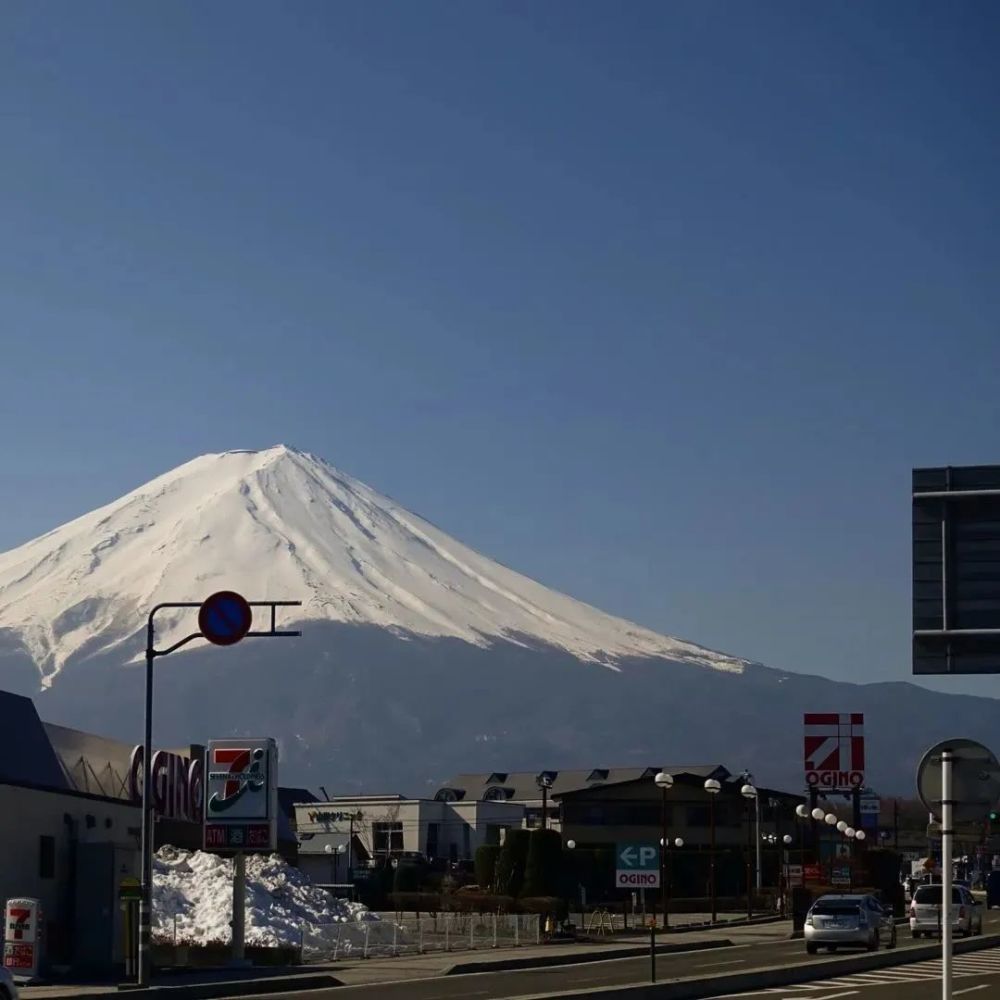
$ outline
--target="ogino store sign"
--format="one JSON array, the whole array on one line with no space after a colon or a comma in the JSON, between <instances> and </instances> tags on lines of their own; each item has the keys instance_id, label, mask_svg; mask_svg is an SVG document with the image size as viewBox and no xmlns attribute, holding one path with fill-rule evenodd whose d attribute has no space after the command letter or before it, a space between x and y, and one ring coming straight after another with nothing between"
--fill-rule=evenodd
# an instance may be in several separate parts
<instances>
[{"instance_id":1,"label":"ogino store sign","mask_svg":"<svg viewBox=\"0 0 1000 1000\"><path fill-rule=\"evenodd\" d=\"M659 855L659 847L654 843L629 843L616 844L616 867L615 884L617 888L630 889L658 888L660 884Z\"/></svg>"}]
</instances>

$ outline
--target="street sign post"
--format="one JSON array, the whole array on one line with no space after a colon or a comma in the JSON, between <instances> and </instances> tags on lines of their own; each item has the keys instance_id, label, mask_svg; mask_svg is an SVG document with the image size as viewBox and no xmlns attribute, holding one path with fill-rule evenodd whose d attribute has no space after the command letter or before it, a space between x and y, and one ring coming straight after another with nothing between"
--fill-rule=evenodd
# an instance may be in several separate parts
<instances>
[{"instance_id":1,"label":"street sign post","mask_svg":"<svg viewBox=\"0 0 1000 1000\"><path fill-rule=\"evenodd\" d=\"M210 741L206 752L207 768L205 784L204 827L204 847L206 851L225 853L245 852L266 853L276 850L277 792L277 749L274 739L236 739Z\"/></svg>"},{"instance_id":2,"label":"street sign post","mask_svg":"<svg viewBox=\"0 0 1000 1000\"><path fill-rule=\"evenodd\" d=\"M616 844L616 872L615 883L616 887L633 889L660 888L659 858L659 848L656 844L627 842Z\"/></svg>"},{"instance_id":3,"label":"street sign post","mask_svg":"<svg viewBox=\"0 0 1000 1000\"><path fill-rule=\"evenodd\" d=\"M167 602L156 604L148 614L145 659L145 692L141 834L141 877L142 895L140 900L137 981L140 986L149 986L151 967L149 952L151 941L153 838L152 747L153 666L156 659L167 655L198 639L204 639L217 645L232 645L247 637L298 637L302 633L297 630L278 629L276 622L276 608L281 607L300 607L302 601L246 601L242 596L231 591L221 591L200 602ZM156 649L154 621L156 614L162 610L198 609L198 631L191 633L164 649ZM251 609L256 607L269 609L269 622L253 630L253 613Z\"/></svg>"}]
</instances>

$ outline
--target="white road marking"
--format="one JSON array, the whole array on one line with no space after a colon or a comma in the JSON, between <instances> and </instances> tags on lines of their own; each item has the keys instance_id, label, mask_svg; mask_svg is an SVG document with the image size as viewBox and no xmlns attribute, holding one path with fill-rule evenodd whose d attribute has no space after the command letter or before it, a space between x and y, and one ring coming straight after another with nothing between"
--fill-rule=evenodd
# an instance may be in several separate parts
<instances>
[{"instance_id":1,"label":"white road marking","mask_svg":"<svg viewBox=\"0 0 1000 1000\"><path fill-rule=\"evenodd\" d=\"M699 969L706 968L739 964L743 964L748 960L744 959L735 959L726 961L707 963L700 965L693 966L692 969Z\"/></svg>"},{"instance_id":2,"label":"white road marking","mask_svg":"<svg viewBox=\"0 0 1000 1000\"><path fill-rule=\"evenodd\" d=\"M963 994L988 988L988 984L983 984L956 991L953 991L953 996L958 996Z\"/></svg>"},{"instance_id":3,"label":"white road marking","mask_svg":"<svg viewBox=\"0 0 1000 1000\"><path fill-rule=\"evenodd\" d=\"M817 997L816 1000L836 1000L840 998L857 994L859 990L850 990L842 992L828 995L824 997ZM795 998L789 998L789 1000L795 1000Z\"/></svg>"}]
</instances>

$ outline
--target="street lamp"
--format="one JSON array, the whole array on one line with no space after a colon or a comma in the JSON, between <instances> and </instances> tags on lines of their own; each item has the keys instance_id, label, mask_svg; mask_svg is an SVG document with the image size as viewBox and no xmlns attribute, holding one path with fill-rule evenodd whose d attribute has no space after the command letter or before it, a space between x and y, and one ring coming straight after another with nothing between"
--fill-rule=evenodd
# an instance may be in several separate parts
<instances>
[{"instance_id":1,"label":"street lamp","mask_svg":"<svg viewBox=\"0 0 1000 1000\"><path fill-rule=\"evenodd\" d=\"M756 788L748 782L741 787L740 792L747 803L747 860L746 864L747 906L747 918L752 919L752 897L753 889L752 868L753 862L752 858L753 850L751 803L754 803L759 811L759 800ZM759 834L759 822L758 824L758 836Z\"/></svg>"},{"instance_id":2,"label":"street lamp","mask_svg":"<svg viewBox=\"0 0 1000 1000\"><path fill-rule=\"evenodd\" d=\"M703 787L709 797L710 813L710 856L709 860L710 870L711 924L717 922L717 908L715 866L716 835L715 824L715 796L721 792L721 784L717 779L709 778L704 783Z\"/></svg>"},{"instance_id":3,"label":"street lamp","mask_svg":"<svg viewBox=\"0 0 1000 1000\"><path fill-rule=\"evenodd\" d=\"M862 841L866 840L866 833L862 830L857 830L855 833L855 837L857 841Z\"/></svg>"},{"instance_id":4,"label":"street lamp","mask_svg":"<svg viewBox=\"0 0 1000 1000\"><path fill-rule=\"evenodd\" d=\"M839 832L843 833L848 829L848 825L845 821L841 820L842 821L837 822L836 827Z\"/></svg>"},{"instance_id":5,"label":"street lamp","mask_svg":"<svg viewBox=\"0 0 1000 1000\"><path fill-rule=\"evenodd\" d=\"M544 772L537 777L537 784L542 792L542 809L541 826L542 830L547 829L547 810L548 792L552 785L552 776Z\"/></svg>"},{"instance_id":6,"label":"street lamp","mask_svg":"<svg viewBox=\"0 0 1000 1000\"><path fill-rule=\"evenodd\" d=\"M824 820L827 825L832 826L836 826L838 820L835 814L829 813L824 816Z\"/></svg>"},{"instance_id":7,"label":"street lamp","mask_svg":"<svg viewBox=\"0 0 1000 1000\"><path fill-rule=\"evenodd\" d=\"M572 850L576 849L576 844L575 840L571 839L566 842L567 849Z\"/></svg>"},{"instance_id":8,"label":"street lamp","mask_svg":"<svg viewBox=\"0 0 1000 1000\"><path fill-rule=\"evenodd\" d=\"M660 868L661 900L663 915L663 924L664 928L668 927L667 858L668 843L667 826L667 794L674 784L673 776L660 770L654 777L654 782L661 793L661 821L662 835L660 843Z\"/></svg>"},{"instance_id":9,"label":"street lamp","mask_svg":"<svg viewBox=\"0 0 1000 1000\"><path fill-rule=\"evenodd\" d=\"M785 834L782 838L783 842L787 847L791 845L793 841L793 837L789 834Z\"/></svg>"},{"instance_id":10,"label":"street lamp","mask_svg":"<svg viewBox=\"0 0 1000 1000\"><path fill-rule=\"evenodd\" d=\"M820 822L824 820L825 816L824 810L817 807L812 810L810 815L815 822Z\"/></svg>"},{"instance_id":11,"label":"street lamp","mask_svg":"<svg viewBox=\"0 0 1000 1000\"><path fill-rule=\"evenodd\" d=\"M677 837L674 841L674 846L679 849L683 847L685 842L682 837Z\"/></svg>"}]
</instances>

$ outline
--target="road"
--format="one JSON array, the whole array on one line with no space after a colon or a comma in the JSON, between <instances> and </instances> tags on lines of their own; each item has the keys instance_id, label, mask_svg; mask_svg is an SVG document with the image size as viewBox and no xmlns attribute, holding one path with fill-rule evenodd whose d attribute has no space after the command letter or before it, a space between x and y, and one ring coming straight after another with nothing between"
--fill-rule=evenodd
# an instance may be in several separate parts
<instances>
[{"instance_id":1,"label":"road","mask_svg":"<svg viewBox=\"0 0 1000 1000\"><path fill-rule=\"evenodd\" d=\"M813 983L749 993L727 995L724 1000L937 1000L941 995L941 961L936 960L846 976ZM953 997L962 997L968 1000L989 1000L1000 994L1000 948L956 957L954 963Z\"/></svg>"},{"instance_id":2,"label":"road","mask_svg":"<svg viewBox=\"0 0 1000 1000\"><path fill-rule=\"evenodd\" d=\"M379 982L309 992L309 1000L351 1000L355 998L386 1000L495 1000L569 990L649 982L650 960L645 957L607 960L552 968L436 977L395 982ZM835 955L807 956L802 941L781 940L774 942L753 942L711 951L661 955L657 957L657 980L719 975L775 966L789 966L831 960ZM811 1000L832 1000L832 995L846 989L859 995L868 986L859 982L851 986L831 988L829 993L796 987L771 992L770 997L807 997ZM1000 911L984 915L984 933L1000 932ZM929 944L926 940L914 942L906 931L899 936L899 949ZM901 975L916 965L885 972ZM894 1000L890 993L871 998L875 1000ZM301 1000L301 994L284 994L290 999ZM970 1000L978 1000L976 992L967 994ZM906 1000L918 1000L908 992Z\"/></svg>"}]
</instances>

